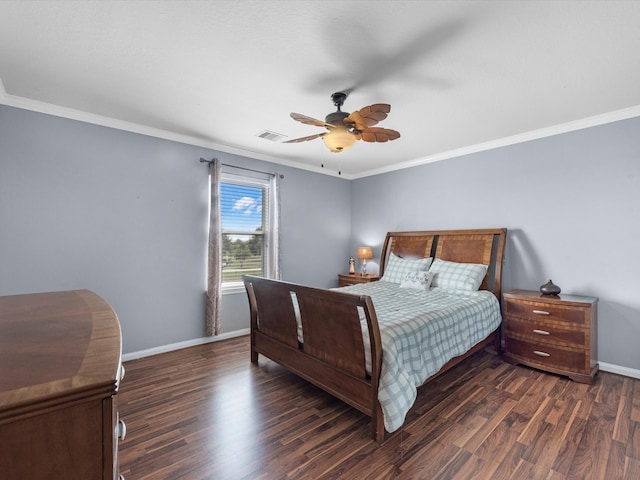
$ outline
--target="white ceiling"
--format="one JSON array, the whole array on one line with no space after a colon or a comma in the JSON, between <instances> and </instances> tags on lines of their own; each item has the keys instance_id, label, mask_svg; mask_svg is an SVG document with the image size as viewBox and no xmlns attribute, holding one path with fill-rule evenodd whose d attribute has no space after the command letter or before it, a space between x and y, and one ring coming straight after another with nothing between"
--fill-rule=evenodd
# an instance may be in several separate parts
<instances>
[{"instance_id":1,"label":"white ceiling","mask_svg":"<svg viewBox=\"0 0 640 480\"><path fill-rule=\"evenodd\" d=\"M379 0L307 1L222 0L206 1L24 1L0 0L0 103L121 128L317 171L354 178L583 127L640 115L640 1L383 1ZM349 152L330 153L321 140L295 144L276 143L256 137L264 129L295 138L322 132L322 128L293 122L290 111L321 119L333 110L331 93L353 88L342 110L352 111L374 103L391 103L391 113L379 126L401 131L401 138L389 143L357 143Z\"/></svg>"}]
</instances>

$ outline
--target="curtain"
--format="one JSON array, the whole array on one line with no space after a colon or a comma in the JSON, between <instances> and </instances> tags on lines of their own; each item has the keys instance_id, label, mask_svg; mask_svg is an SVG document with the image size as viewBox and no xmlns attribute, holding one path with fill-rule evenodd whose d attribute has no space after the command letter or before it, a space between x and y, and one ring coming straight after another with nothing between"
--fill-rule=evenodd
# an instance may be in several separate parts
<instances>
[{"instance_id":1,"label":"curtain","mask_svg":"<svg viewBox=\"0 0 640 480\"><path fill-rule=\"evenodd\" d=\"M270 263L267 268L267 272L271 272L272 278L279 280L281 278L280 267L280 257L279 253L280 235L280 180L281 176L277 173L271 175L269 187L270 198L268 202L268 206L269 210L268 214L270 231L268 248L269 250L267 258Z\"/></svg>"},{"instance_id":2,"label":"curtain","mask_svg":"<svg viewBox=\"0 0 640 480\"><path fill-rule=\"evenodd\" d=\"M209 164L210 184L210 213L208 247L208 257L207 270L208 268L205 313L205 328L207 336L219 335L222 329L221 320L221 236L220 213L220 187L221 165L220 161L214 158Z\"/></svg>"}]
</instances>

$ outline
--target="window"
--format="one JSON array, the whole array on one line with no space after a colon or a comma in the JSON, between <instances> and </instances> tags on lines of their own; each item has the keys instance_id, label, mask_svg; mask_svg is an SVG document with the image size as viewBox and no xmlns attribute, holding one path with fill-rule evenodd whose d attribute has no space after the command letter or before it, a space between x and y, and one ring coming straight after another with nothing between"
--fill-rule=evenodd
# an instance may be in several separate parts
<instances>
[{"instance_id":1,"label":"window","mask_svg":"<svg viewBox=\"0 0 640 480\"><path fill-rule=\"evenodd\" d=\"M277 241L275 198L270 178L255 178L251 176L235 175L223 172L221 177L220 190L221 231L222 239L222 288L224 292L243 290L242 276L246 274L274 278L276 274L275 270L277 251L274 247Z\"/></svg>"}]
</instances>

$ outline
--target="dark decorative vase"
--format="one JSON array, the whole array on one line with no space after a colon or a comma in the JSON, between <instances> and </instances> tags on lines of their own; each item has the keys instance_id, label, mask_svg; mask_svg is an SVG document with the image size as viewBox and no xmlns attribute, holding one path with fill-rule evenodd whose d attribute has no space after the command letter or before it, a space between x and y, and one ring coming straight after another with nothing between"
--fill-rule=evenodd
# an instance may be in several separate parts
<instances>
[{"instance_id":1,"label":"dark decorative vase","mask_svg":"<svg viewBox=\"0 0 640 480\"><path fill-rule=\"evenodd\" d=\"M545 284L541 286L540 287L540 292L544 295L559 295L561 292L561 288L553 283L551 279Z\"/></svg>"}]
</instances>

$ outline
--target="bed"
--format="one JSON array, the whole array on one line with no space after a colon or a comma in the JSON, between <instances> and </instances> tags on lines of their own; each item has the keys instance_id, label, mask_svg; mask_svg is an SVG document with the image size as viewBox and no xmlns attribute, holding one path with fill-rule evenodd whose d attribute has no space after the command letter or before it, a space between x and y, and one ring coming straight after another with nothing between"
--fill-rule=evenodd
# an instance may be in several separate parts
<instances>
[{"instance_id":1,"label":"bed","mask_svg":"<svg viewBox=\"0 0 640 480\"><path fill-rule=\"evenodd\" d=\"M477 351L490 345L500 352L502 263L507 229L477 229L435 231L389 232L384 241L380 257L380 281L353 285L336 289L323 289L246 275L244 281L249 301L251 321L251 361L257 365L259 355L263 355L371 417L372 437L378 442L401 426L417 395L417 389Z\"/></svg>"}]
</instances>

